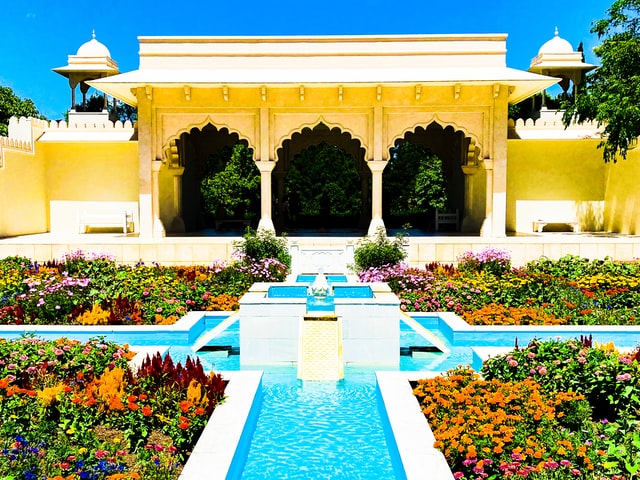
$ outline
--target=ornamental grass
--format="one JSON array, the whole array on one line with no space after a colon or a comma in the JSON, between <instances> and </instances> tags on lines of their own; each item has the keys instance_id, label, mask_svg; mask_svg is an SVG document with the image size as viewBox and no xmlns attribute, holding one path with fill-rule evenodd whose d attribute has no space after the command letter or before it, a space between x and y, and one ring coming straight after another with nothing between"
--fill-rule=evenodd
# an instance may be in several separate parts
<instances>
[{"instance_id":1,"label":"ornamental grass","mask_svg":"<svg viewBox=\"0 0 640 480\"><path fill-rule=\"evenodd\" d=\"M226 383L219 374L205 373L199 361L187 358L185 365L174 364L170 356L147 357L138 371L132 371L128 363L133 354L128 349L100 339L94 339L84 343L65 339L46 341L31 336L14 341L0 340L0 478L33 480L120 479L176 479L214 408L223 401Z\"/></svg>"}]
</instances>

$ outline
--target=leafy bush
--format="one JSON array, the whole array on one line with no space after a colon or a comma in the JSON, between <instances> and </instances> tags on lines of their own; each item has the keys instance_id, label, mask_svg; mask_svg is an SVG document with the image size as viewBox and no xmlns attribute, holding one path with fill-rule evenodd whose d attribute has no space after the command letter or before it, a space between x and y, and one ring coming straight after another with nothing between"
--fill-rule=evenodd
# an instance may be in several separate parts
<instances>
[{"instance_id":1,"label":"leafy bush","mask_svg":"<svg viewBox=\"0 0 640 480\"><path fill-rule=\"evenodd\" d=\"M354 252L354 260L355 268L360 271L372 268L378 268L398 264L406 258L407 254L403 247L406 236L402 234L396 235L394 239L390 240L383 227L379 227L374 237L365 236L359 243Z\"/></svg>"},{"instance_id":2,"label":"leafy bush","mask_svg":"<svg viewBox=\"0 0 640 480\"><path fill-rule=\"evenodd\" d=\"M255 263L267 259L273 259L285 264L288 270L291 266L291 256L289 252L286 237L277 237L273 231L265 229L254 230L249 227L243 238L243 240L234 244L236 251L239 256L241 261L245 263Z\"/></svg>"}]
</instances>

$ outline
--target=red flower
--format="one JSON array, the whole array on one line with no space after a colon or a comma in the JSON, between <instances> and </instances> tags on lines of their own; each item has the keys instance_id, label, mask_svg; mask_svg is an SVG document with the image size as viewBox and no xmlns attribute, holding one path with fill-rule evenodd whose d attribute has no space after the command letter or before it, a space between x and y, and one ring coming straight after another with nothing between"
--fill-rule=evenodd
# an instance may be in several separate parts
<instances>
[{"instance_id":1,"label":"red flower","mask_svg":"<svg viewBox=\"0 0 640 480\"><path fill-rule=\"evenodd\" d=\"M147 406L145 406L142 408L142 412L144 416L150 416L152 415L152 411L151 407Z\"/></svg>"}]
</instances>

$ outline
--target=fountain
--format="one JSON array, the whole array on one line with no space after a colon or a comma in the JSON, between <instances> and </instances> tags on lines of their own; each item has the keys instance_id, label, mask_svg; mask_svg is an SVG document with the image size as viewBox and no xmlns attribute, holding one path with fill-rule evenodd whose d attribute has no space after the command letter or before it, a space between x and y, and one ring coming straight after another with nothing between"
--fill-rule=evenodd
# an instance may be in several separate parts
<instances>
[{"instance_id":1,"label":"fountain","mask_svg":"<svg viewBox=\"0 0 640 480\"><path fill-rule=\"evenodd\" d=\"M340 330L338 342L341 346L343 362L348 364L398 366L399 336L399 300L385 283L359 283L356 278L337 274L325 274L324 269L320 269L315 273L298 274L284 283L257 283L240 299L240 345L242 365L261 365L288 364L299 362L304 351L301 346L301 341L305 319L317 322L321 320L334 322L333 327Z\"/></svg>"}]
</instances>

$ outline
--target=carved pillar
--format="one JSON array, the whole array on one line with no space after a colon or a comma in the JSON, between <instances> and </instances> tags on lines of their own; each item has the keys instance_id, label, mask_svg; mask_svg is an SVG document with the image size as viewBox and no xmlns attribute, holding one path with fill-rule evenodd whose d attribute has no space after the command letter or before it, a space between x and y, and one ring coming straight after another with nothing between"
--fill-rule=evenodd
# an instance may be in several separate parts
<instances>
[{"instance_id":1,"label":"carved pillar","mask_svg":"<svg viewBox=\"0 0 640 480\"><path fill-rule=\"evenodd\" d=\"M508 87L504 86L494 86L493 128L492 151L491 157L492 163L491 190L492 196L491 211L492 222L490 235L494 237L502 237L506 236L506 200L507 178L507 146L508 124Z\"/></svg>"},{"instance_id":2,"label":"carved pillar","mask_svg":"<svg viewBox=\"0 0 640 480\"><path fill-rule=\"evenodd\" d=\"M259 169L261 174L261 217L258 225L258 229L263 229L275 232L275 229L272 218L272 199L271 174L276 164L274 161L258 161L255 162Z\"/></svg>"},{"instance_id":3,"label":"carved pillar","mask_svg":"<svg viewBox=\"0 0 640 480\"><path fill-rule=\"evenodd\" d=\"M368 235L372 236L376 234L378 228L385 228L385 227L382 217L382 173L388 162L380 160L381 161L369 161L367 163L372 173L372 216L368 231Z\"/></svg>"},{"instance_id":4,"label":"carved pillar","mask_svg":"<svg viewBox=\"0 0 640 480\"><path fill-rule=\"evenodd\" d=\"M140 237L153 237L154 227L152 201L152 165L154 159L152 144L153 139L151 99L146 96L144 88L139 88L137 92L138 104L138 128L139 138L138 143L139 165L139 202L140 224Z\"/></svg>"},{"instance_id":5,"label":"carved pillar","mask_svg":"<svg viewBox=\"0 0 640 480\"><path fill-rule=\"evenodd\" d=\"M172 221L171 228L171 232L178 232L182 233L185 232L185 226L182 214L182 176L184 172L184 167L180 167L178 168L173 168L170 170L173 176L173 199L174 217Z\"/></svg>"},{"instance_id":6,"label":"carved pillar","mask_svg":"<svg viewBox=\"0 0 640 480\"><path fill-rule=\"evenodd\" d=\"M486 178L485 203L486 203L485 210L485 218L480 231L480 235L483 237L488 237L492 236L493 214L493 160L487 158L482 161L485 170Z\"/></svg>"},{"instance_id":7,"label":"carved pillar","mask_svg":"<svg viewBox=\"0 0 640 480\"><path fill-rule=\"evenodd\" d=\"M461 231L466 232L474 230L479 223L477 219L478 215L478 209L474 204L474 182L472 176L478 172L478 164L472 165L463 165L462 169L464 176L464 215L462 220Z\"/></svg>"},{"instance_id":8,"label":"carved pillar","mask_svg":"<svg viewBox=\"0 0 640 480\"><path fill-rule=\"evenodd\" d=\"M166 233L165 229L160 219L159 184L159 172L162 165L161 161L151 161L152 171L152 207L153 229L153 237L165 237Z\"/></svg>"}]
</instances>

